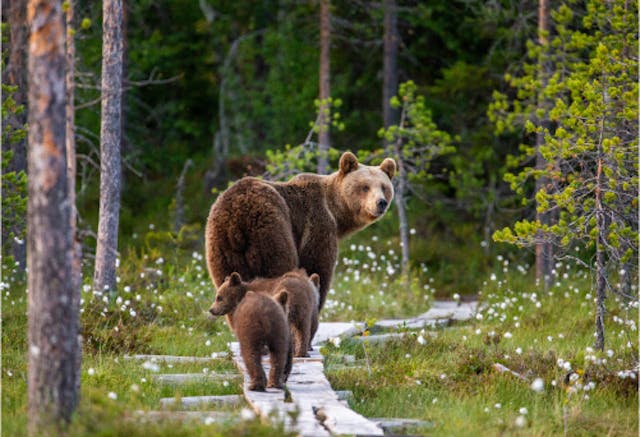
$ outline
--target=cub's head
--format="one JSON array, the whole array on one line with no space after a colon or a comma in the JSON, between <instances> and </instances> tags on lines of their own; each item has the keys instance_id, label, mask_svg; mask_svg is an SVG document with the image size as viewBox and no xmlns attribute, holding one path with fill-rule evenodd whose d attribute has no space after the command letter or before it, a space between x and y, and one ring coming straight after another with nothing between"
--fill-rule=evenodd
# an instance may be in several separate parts
<instances>
[{"instance_id":1,"label":"cub's head","mask_svg":"<svg viewBox=\"0 0 640 437\"><path fill-rule=\"evenodd\" d=\"M243 282L239 273L235 272L228 276L217 290L215 300L209 311L215 316L225 315L233 311L244 297L248 289L247 283Z\"/></svg>"},{"instance_id":2,"label":"cub's head","mask_svg":"<svg viewBox=\"0 0 640 437\"><path fill-rule=\"evenodd\" d=\"M396 164L393 159L387 158L378 166L371 166L360 164L356 156L349 152L345 152L340 159L339 170L337 174L339 191L343 201L351 210L351 219L357 227L364 227L379 219L387 210L394 196L394 189L391 181L396 171Z\"/></svg>"}]
</instances>

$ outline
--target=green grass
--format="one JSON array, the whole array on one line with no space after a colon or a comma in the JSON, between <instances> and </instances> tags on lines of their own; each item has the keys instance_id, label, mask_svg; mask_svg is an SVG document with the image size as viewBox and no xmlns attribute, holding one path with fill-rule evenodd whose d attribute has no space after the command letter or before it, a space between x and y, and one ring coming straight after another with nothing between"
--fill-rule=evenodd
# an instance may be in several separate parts
<instances>
[{"instance_id":1,"label":"green grass","mask_svg":"<svg viewBox=\"0 0 640 437\"><path fill-rule=\"evenodd\" d=\"M575 267L560 266L553 286L547 293L536 286L527 267L500 258L492 262L500 268L467 288L480 293L482 309L480 318L444 328L406 331L405 339L380 345L343 341L339 348L329 344L325 348L327 374L334 388L353 390L352 408L366 416L420 418L429 424L407 432L432 435L560 435L567 428L569 435L638 435L637 379L619 377L618 372L637 367L637 302L617 302L613 295L608 300L606 351L592 352L594 307L590 277ZM202 363L172 364L158 363L159 369L123 358L125 354L144 353L207 356L226 349L233 337L223 318L212 320L205 316L215 292L208 278L200 250L161 232L145 236L144 248L125 254L119 269L120 280L117 293L108 296L83 290L82 330L84 337L81 402L71 426L70 435L158 435L284 435L282 428L247 419L236 423L144 423L134 417L134 410L156 410L162 397L241 393L239 380L212 381L175 387L154 382L156 373L229 372L236 371L229 357ZM415 265L408 286L400 277L399 251L394 243L366 234L343 243L331 293L322 316L322 320L365 321L370 325L383 318L412 316L427 310L435 296L446 295L455 288L438 289L443 279L432 265ZM23 283L10 279L2 297L2 428L5 435L25 435L27 421L26 368L26 296ZM527 377L526 382L492 368L497 362ZM535 377L544 379L544 391L538 394L530 386ZM355 355L356 363L345 365L341 355ZM239 416L243 406L229 409ZM571 362L571 371L559 366Z\"/></svg>"}]
</instances>

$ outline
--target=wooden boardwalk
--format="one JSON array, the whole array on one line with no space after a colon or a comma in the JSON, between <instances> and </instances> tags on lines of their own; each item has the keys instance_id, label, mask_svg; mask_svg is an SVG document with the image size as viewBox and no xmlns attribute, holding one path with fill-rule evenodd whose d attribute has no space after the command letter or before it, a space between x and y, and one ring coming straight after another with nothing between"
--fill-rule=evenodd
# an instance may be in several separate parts
<instances>
[{"instance_id":1,"label":"wooden boardwalk","mask_svg":"<svg viewBox=\"0 0 640 437\"><path fill-rule=\"evenodd\" d=\"M179 385L191 382L206 380L243 378L243 397L257 414L265 420L277 420L283 422L286 429L294 431L303 436L361 435L382 436L384 431L391 432L413 426L428 427L432 424L413 419L368 419L348 408L346 401L342 400L348 393L341 394L333 390L324 373L323 357L319 354L319 346L335 338L353 337L371 342L374 336L360 337L365 327L362 323L321 323L313 341L314 349L307 358L295 358L292 370L286 385L288 390L269 389L265 392L248 391L249 379L237 342L230 344L231 354L234 362L242 375L232 374L160 374L153 377L155 381ZM430 311L409 319L386 320L378 321L376 325L385 328L405 327L410 328L432 327L448 323L452 320L468 320L474 316L477 304L473 302L459 304L455 302L435 301ZM160 402L163 408L182 408L226 406L239 406L243 400L237 395L219 396L197 396L181 398L163 398ZM148 420L176 419L181 420L202 420L206 423L221 420L238 420L233 414L210 411L164 411L139 412L139 417ZM208 357L194 357L159 355L140 355L124 356L128 360L137 360L155 363L192 363L205 362L230 356L228 352L217 352ZM384 341L404 334L394 332L375 336ZM268 356L264 356L263 363L266 373L270 370Z\"/></svg>"},{"instance_id":2,"label":"wooden boardwalk","mask_svg":"<svg viewBox=\"0 0 640 437\"><path fill-rule=\"evenodd\" d=\"M286 385L291 398L286 400L284 390L269 389L265 392L248 391L250 381L237 343L231 343L231 350L234 362L245 377L243 387L244 397L260 416L266 419L275 418L284 422L286 428L295 430L302 436L326 436L343 434L380 436L384 435L383 430L374 423L350 409L339 399L338 394L332 388L324 373L322 357L317 350L310 352L311 358L294 359L293 368ZM351 323L321 323L314 344L326 341L330 338L356 334L358 329ZM269 368L269 360L263 360L266 374Z\"/></svg>"}]
</instances>

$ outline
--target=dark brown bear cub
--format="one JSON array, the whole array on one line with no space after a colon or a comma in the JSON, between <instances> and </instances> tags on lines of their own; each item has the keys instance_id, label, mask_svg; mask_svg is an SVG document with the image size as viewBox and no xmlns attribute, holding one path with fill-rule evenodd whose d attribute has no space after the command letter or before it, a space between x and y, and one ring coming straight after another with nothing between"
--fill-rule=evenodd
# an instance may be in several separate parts
<instances>
[{"instance_id":1,"label":"dark brown bear cub","mask_svg":"<svg viewBox=\"0 0 640 437\"><path fill-rule=\"evenodd\" d=\"M265 294L252 292L240 286L242 282L240 276L234 272L217 290L215 301L209 311L214 315L225 315L239 342L241 353L251 380L249 389L256 391L265 391L265 387L283 388L292 367L292 346L285 308L288 297L287 292L278 294L278 302ZM268 383L261 362L262 351L266 348L269 350L271 366Z\"/></svg>"},{"instance_id":2,"label":"dark brown bear cub","mask_svg":"<svg viewBox=\"0 0 640 437\"><path fill-rule=\"evenodd\" d=\"M269 294L278 299L279 293L286 292L288 296L286 307L288 319L294 341L294 357L309 357L308 350L311 350L311 342L318 328L319 295L320 277L314 273L309 277L304 269L297 269L276 278L257 278L248 282L243 282L238 287L245 289Z\"/></svg>"}]
</instances>

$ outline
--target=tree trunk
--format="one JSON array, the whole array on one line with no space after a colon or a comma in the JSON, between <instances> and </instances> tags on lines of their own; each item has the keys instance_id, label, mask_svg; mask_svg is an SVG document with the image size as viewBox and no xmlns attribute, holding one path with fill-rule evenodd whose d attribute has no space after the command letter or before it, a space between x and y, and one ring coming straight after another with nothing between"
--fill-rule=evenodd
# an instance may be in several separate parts
<instances>
[{"instance_id":1,"label":"tree trunk","mask_svg":"<svg viewBox=\"0 0 640 437\"><path fill-rule=\"evenodd\" d=\"M103 5L103 50L101 90L102 94L101 119L101 153L100 198L98 236L94 275L94 290L115 290L116 280L116 270L121 180L121 101L122 79L122 0L104 0Z\"/></svg>"},{"instance_id":2,"label":"tree trunk","mask_svg":"<svg viewBox=\"0 0 640 437\"><path fill-rule=\"evenodd\" d=\"M540 89L545 89L548 76L548 63L546 59L546 55L549 49L548 39L549 31L549 7L548 0L539 0L538 23L538 41L542 49L539 61L538 70L542 84ZM551 273L553 266L553 248L551 243L547 241L538 241L535 249L536 257L536 278L542 282L547 290L551 282ZM540 152L540 147L544 145L544 132L538 132L536 136L536 169L545 170L548 164ZM541 94L538 98L538 107L545 109L545 114L539 122L540 127L544 129L548 128L548 122L546 114L546 109L548 105L546 100ZM543 225L551 225L551 213L547 212L536 212L536 219ZM543 189L548 191L549 180L545 177L539 177L536 181L536 193ZM539 233L539 240L543 239L542 233Z\"/></svg>"},{"instance_id":3,"label":"tree trunk","mask_svg":"<svg viewBox=\"0 0 640 437\"><path fill-rule=\"evenodd\" d=\"M17 105L24 105L25 111L19 114L10 114L5 121L14 129L19 129L25 126L27 119L27 53L28 30L26 16L26 0L12 0L7 6L3 0L3 16L5 10L8 11L8 17L3 17L9 24L9 58L2 74L2 83L18 87L12 95ZM11 144L13 156L7 170L16 172L27 171L27 139L21 139ZM17 243L14 239L11 243L11 250L15 261L19 262L19 268L23 271L26 263L26 247L23 241ZM17 236L24 236L24 226L17 225L14 229L2 229L3 240L6 240L11 232Z\"/></svg>"},{"instance_id":4,"label":"tree trunk","mask_svg":"<svg viewBox=\"0 0 640 437\"><path fill-rule=\"evenodd\" d=\"M396 124L398 120L398 109L391 106L390 99L398 93L398 78L397 63L399 39L397 24L397 8L395 0L384 0L384 48L383 87L383 121L385 130L392 125Z\"/></svg>"},{"instance_id":5,"label":"tree trunk","mask_svg":"<svg viewBox=\"0 0 640 437\"><path fill-rule=\"evenodd\" d=\"M409 242L408 223L404 196L407 190L408 184L408 176L406 171L406 167L403 156L402 141L399 137L394 146L394 154L396 158L398 170L396 178L396 190L394 198L398 212L399 224L399 230L401 246L401 262L402 274L405 280L405 284L408 288L409 282L410 265L409 250ZM405 112L403 109L399 123L400 127L404 127L405 117Z\"/></svg>"},{"instance_id":6,"label":"tree trunk","mask_svg":"<svg viewBox=\"0 0 640 437\"><path fill-rule=\"evenodd\" d=\"M28 20L31 31L29 43L29 149L28 154L29 176L28 184L29 188L27 227L28 255L28 360L29 431L31 435L56 435L70 418L78 403L79 374L77 364L80 352L78 345L78 310L75 304L75 291L72 277L73 245L70 223L71 210L66 169L65 132L65 25L60 1L30 0Z\"/></svg>"},{"instance_id":7,"label":"tree trunk","mask_svg":"<svg viewBox=\"0 0 640 437\"><path fill-rule=\"evenodd\" d=\"M318 158L318 173L322 174L326 174L328 167L328 151L330 147L330 126L331 122L330 107L328 100L330 96L330 0L320 0L320 55L319 78L319 99L321 102L318 120L319 125L318 144L319 157Z\"/></svg>"},{"instance_id":8,"label":"tree trunk","mask_svg":"<svg viewBox=\"0 0 640 437\"><path fill-rule=\"evenodd\" d=\"M70 226L73 246L72 273L73 299L74 312L80 310L80 292L82 284L82 247L77 235L76 174L75 112L75 82L74 78L75 70L75 38L74 16L75 0L68 0L66 14L66 58L67 68L65 81L66 85L66 125L65 129L66 145L66 157L70 213ZM78 334L77 342L79 350L75 364L77 372L80 376L81 368L82 340ZM77 378L77 390L80 391L80 378ZM78 321L78 333L80 329Z\"/></svg>"}]
</instances>

